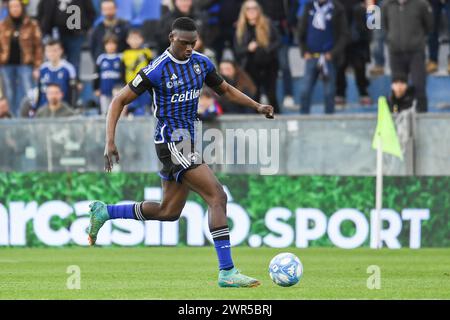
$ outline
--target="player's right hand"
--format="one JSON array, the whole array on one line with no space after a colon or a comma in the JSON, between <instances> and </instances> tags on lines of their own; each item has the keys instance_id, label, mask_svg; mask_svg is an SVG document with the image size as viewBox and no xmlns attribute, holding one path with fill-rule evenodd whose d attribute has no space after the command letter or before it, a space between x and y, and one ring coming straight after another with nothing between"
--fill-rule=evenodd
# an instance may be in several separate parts
<instances>
[{"instance_id":1,"label":"player's right hand","mask_svg":"<svg viewBox=\"0 0 450 320\"><path fill-rule=\"evenodd\" d=\"M116 143L107 143L105 149L104 157L105 163L105 171L107 172L111 172L113 167L113 157L115 157L115 161L118 165L120 157L119 153L115 144Z\"/></svg>"}]
</instances>

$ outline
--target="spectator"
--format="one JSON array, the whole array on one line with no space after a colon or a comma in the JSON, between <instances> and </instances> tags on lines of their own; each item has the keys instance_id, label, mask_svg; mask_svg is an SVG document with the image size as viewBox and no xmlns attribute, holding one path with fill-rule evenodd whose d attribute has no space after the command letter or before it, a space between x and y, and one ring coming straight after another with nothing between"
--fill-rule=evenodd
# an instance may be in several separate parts
<instances>
[{"instance_id":1,"label":"spectator","mask_svg":"<svg viewBox=\"0 0 450 320\"><path fill-rule=\"evenodd\" d=\"M173 0L161 0L162 12L163 16L164 15L173 10L174 8Z\"/></svg>"},{"instance_id":2,"label":"spectator","mask_svg":"<svg viewBox=\"0 0 450 320\"><path fill-rule=\"evenodd\" d=\"M73 108L63 101L63 92L58 84L53 83L48 85L46 93L48 104L38 110L36 114L36 118L53 118L70 117L76 115L76 113Z\"/></svg>"},{"instance_id":3,"label":"spectator","mask_svg":"<svg viewBox=\"0 0 450 320\"><path fill-rule=\"evenodd\" d=\"M143 23L147 20L160 20L162 0L115 0L116 5L117 9L117 17L121 19L129 22L132 28L137 28L141 27ZM100 3L98 6L95 3L100 0L94 0L94 2L95 7L100 7ZM102 19L100 16L100 20Z\"/></svg>"},{"instance_id":4,"label":"spectator","mask_svg":"<svg viewBox=\"0 0 450 320\"><path fill-rule=\"evenodd\" d=\"M41 0L23 0L22 2L25 4L27 13L30 17L36 18L38 14L38 6Z\"/></svg>"},{"instance_id":5,"label":"spectator","mask_svg":"<svg viewBox=\"0 0 450 320\"><path fill-rule=\"evenodd\" d=\"M311 98L314 86L319 76L323 79L324 87L325 113L330 114L334 113L335 106L334 104L335 90L336 66L342 63L344 56L344 51L349 37L348 30L344 8L336 0L316 0L306 4L304 9L299 28L299 41L302 53L305 60L305 71L304 80L301 96L301 114L310 114Z\"/></svg>"},{"instance_id":6,"label":"spectator","mask_svg":"<svg viewBox=\"0 0 450 320\"><path fill-rule=\"evenodd\" d=\"M426 112L428 108L426 90L425 48L428 34L432 31L433 25L433 18L431 6L426 0L389 0L383 4L382 11L382 25L386 33L387 42L389 50L391 70L393 74L401 73L410 76L414 87L416 91L417 107L417 112Z\"/></svg>"},{"instance_id":7,"label":"spectator","mask_svg":"<svg viewBox=\"0 0 450 320\"><path fill-rule=\"evenodd\" d=\"M31 91L28 92L26 96L22 99L20 107L20 112L19 116L22 118L29 118L34 116L35 114L38 96L39 96L39 91L38 87L34 87Z\"/></svg>"},{"instance_id":8,"label":"spectator","mask_svg":"<svg viewBox=\"0 0 450 320\"><path fill-rule=\"evenodd\" d=\"M139 71L141 69L148 65L153 58L153 54L151 50L144 47L144 39L140 30L136 29L132 29L129 33L127 38L127 42L130 48L123 52L123 59L126 70L125 79L127 83L133 80L136 75Z\"/></svg>"},{"instance_id":9,"label":"spectator","mask_svg":"<svg viewBox=\"0 0 450 320\"><path fill-rule=\"evenodd\" d=\"M204 87L199 98L198 109L198 118L202 121L213 121L223 113L221 107L217 101L214 93L210 88Z\"/></svg>"},{"instance_id":10,"label":"spectator","mask_svg":"<svg viewBox=\"0 0 450 320\"><path fill-rule=\"evenodd\" d=\"M27 16L25 12L23 4L20 0L10 0L8 3L8 16L4 21L0 22L0 69L5 93L14 116L18 115L21 100L33 86L33 76L37 77L39 67L42 62L43 57L41 43L42 36L37 22Z\"/></svg>"},{"instance_id":11,"label":"spectator","mask_svg":"<svg viewBox=\"0 0 450 320\"><path fill-rule=\"evenodd\" d=\"M289 18L292 22L291 23L296 26L293 31L294 35L294 39L293 40L294 44L298 46L299 34L298 35L299 27L302 23L301 20L304 14L304 9L307 3L311 2L313 0L296 0L293 5L292 12L290 12Z\"/></svg>"},{"instance_id":12,"label":"spectator","mask_svg":"<svg viewBox=\"0 0 450 320\"><path fill-rule=\"evenodd\" d=\"M118 52L122 52L127 48L127 44L126 40L128 35L129 28L129 24L127 21L117 18L117 8L114 0L104 0L101 4L101 8L102 16L103 20L94 29L91 36L90 47L91 53L95 62L100 55L100 54L104 53L104 42L103 42L105 35L109 34L113 34L117 37L118 41Z\"/></svg>"},{"instance_id":13,"label":"spectator","mask_svg":"<svg viewBox=\"0 0 450 320\"><path fill-rule=\"evenodd\" d=\"M298 44L299 34L298 36L299 27L302 23L301 20L304 15L304 10L307 3L312 2L312 0L297 0L294 4L291 14L289 16L290 19L295 21L291 22L297 27L294 30L294 34L295 40L294 38L294 43Z\"/></svg>"},{"instance_id":14,"label":"spectator","mask_svg":"<svg viewBox=\"0 0 450 320\"><path fill-rule=\"evenodd\" d=\"M374 28L372 31L373 44L372 55L374 59L374 66L370 70L370 76L380 76L384 75L385 59L385 32L383 28ZM380 9L385 0L366 0L369 10L370 6L377 5ZM375 17L374 11L367 19L371 19Z\"/></svg>"},{"instance_id":15,"label":"spectator","mask_svg":"<svg viewBox=\"0 0 450 320\"><path fill-rule=\"evenodd\" d=\"M450 0L428 0L432 8L434 21L434 27L429 37L428 43L429 55L429 60L427 64L427 73L433 73L438 71L438 63L439 43L439 39L442 19L442 12L445 11L446 12L448 32L450 33ZM448 73L450 73L450 54L448 57Z\"/></svg>"},{"instance_id":16,"label":"spectator","mask_svg":"<svg viewBox=\"0 0 450 320\"><path fill-rule=\"evenodd\" d=\"M294 24L292 22L290 11L294 8L294 2L297 0L285 0L281 1L277 0L257 0L261 5L263 10L271 20L281 37L281 45L278 51L278 60L283 82L283 106L290 109L295 108L295 103L293 98L292 79L289 61L289 50L292 45L293 47L293 36Z\"/></svg>"},{"instance_id":17,"label":"spectator","mask_svg":"<svg viewBox=\"0 0 450 320\"><path fill-rule=\"evenodd\" d=\"M360 105L368 105L373 104L368 92L369 81L366 76L366 63L370 62L370 35L366 23L366 9L365 0L339 0L345 9L348 25L350 32L350 40L345 49L343 62L337 67L336 88L336 92L335 105L346 105L346 90L347 88L346 73L348 66L352 66L356 80L357 87L359 92L360 100Z\"/></svg>"},{"instance_id":18,"label":"spectator","mask_svg":"<svg viewBox=\"0 0 450 320\"><path fill-rule=\"evenodd\" d=\"M158 39L159 35L157 31L160 24L162 13L162 0L140 0L142 4L141 5L141 9L137 8L138 15L132 20L132 25L134 26L138 25L142 31L145 41L148 47L154 49L155 52L158 51Z\"/></svg>"},{"instance_id":19,"label":"spectator","mask_svg":"<svg viewBox=\"0 0 450 320\"><path fill-rule=\"evenodd\" d=\"M408 109L416 105L417 99L415 98L414 89L412 86L408 86L408 80L406 75L402 74L397 74L392 77L391 93L388 99L388 102L391 112L395 113L399 113L404 110Z\"/></svg>"},{"instance_id":20,"label":"spectator","mask_svg":"<svg viewBox=\"0 0 450 320\"><path fill-rule=\"evenodd\" d=\"M191 18L196 21L199 27L201 28L201 22L198 15L194 11L193 4L193 0L174 0L174 10L167 13L161 18L158 33L158 50L160 54L168 48L170 44L168 36L171 31L172 24L177 18L182 17L187 17Z\"/></svg>"},{"instance_id":21,"label":"spectator","mask_svg":"<svg viewBox=\"0 0 450 320\"><path fill-rule=\"evenodd\" d=\"M207 17L204 22L203 32L205 45L212 48L216 54L217 61L221 61L223 56L224 50L227 48L233 50L233 45L236 31L235 26L236 22L238 19L240 9L244 0L197 0L200 9L204 12Z\"/></svg>"},{"instance_id":22,"label":"spectator","mask_svg":"<svg viewBox=\"0 0 450 320\"><path fill-rule=\"evenodd\" d=\"M129 33L127 40L130 49L125 50L123 54L123 60L125 71L125 83L130 83L141 69L147 66L153 58L153 54L151 50L144 47L144 39L140 30L136 29L132 29ZM150 97L147 93L140 96L129 105L127 109L129 114L132 113L133 115L140 116L145 114L146 107L151 106L151 101Z\"/></svg>"},{"instance_id":23,"label":"spectator","mask_svg":"<svg viewBox=\"0 0 450 320\"><path fill-rule=\"evenodd\" d=\"M10 113L9 106L8 102L6 98L2 97L1 99L0 97L0 119L10 119L12 118L12 114Z\"/></svg>"},{"instance_id":24,"label":"spectator","mask_svg":"<svg viewBox=\"0 0 450 320\"><path fill-rule=\"evenodd\" d=\"M86 39L86 35L88 31L92 26L96 16L96 12L91 0L46 0L40 2L38 9L38 17L41 25L42 31L46 38L54 38L58 38L62 43L64 50L67 55L67 60L74 65L78 75L79 70L82 46ZM74 20L74 14L79 13L81 16ZM74 12L70 7L76 7L80 9ZM78 21L80 25L75 25ZM54 33L59 36L56 37Z\"/></svg>"},{"instance_id":25,"label":"spectator","mask_svg":"<svg viewBox=\"0 0 450 320\"><path fill-rule=\"evenodd\" d=\"M296 12L295 12L299 23L304 14L304 10L307 3L311 2L313 0L297 0L297 3L295 4Z\"/></svg>"},{"instance_id":26,"label":"spectator","mask_svg":"<svg viewBox=\"0 0 450 320\"><path fill-rule=\"evenodd\" d=\"M15 166L17 162L20 157L19 151L18 140L26 140L24 139L17 139L14 134L16 130L15 131L15 126L2 127L0 138L0 144L2 152L0 152L0 170L5 171L13 171ZM9 111L9 106L8 102L6 98L2 97L0 100L0 122L2 119L7 120L12 118L12 115Z\"/></svg>"},{"instance_id":27,"label":"spectator","mask_svg":"<svg viewBox=\"0 0 450 320\"><path fill-rule=\"evenodd\" d=\"M205 46L205 44L203 38L201 34L199 34L198 39L195 45L194 50L206 56L212 61L215 66L217 66L217 61L215 52L211 49Z\"/></svg>"},{"instance_id":28,"label":"spectator","mask_svg":"<svg viewBox=\"0 0 450 320\"><path fill-rule=\"evenodd\" d=\"M243 70L234 62L230 60L223 60L220 64L219 71L221 75L227 82L235 87L239 90L247 95L252 98L256 97L257 92L257 88L256 86L248 74ZM246 108L230 101L223 96L219 96L219 103L222 107L224 114L255 113L250 109Z\"/></svg>"},{"instance_id":29,"label":"spectator","mask_svg":"<svg viewBox=\"0 0 450 320\"><path fill-rule=\"evenodd\" d=\"M246 0L242 6L237 24L235 44L235 48L237 59L244 70L248 73L255 83L257 87L257 100L261 99L263 88L268 98L269 102L274 108L275 114L280 112L277 99L276 90L276 84L278 73L278 49L280 45L280 39L277 31L269 19L263 14L261 6L254 0Z\"/></svg>"},{"instance_id":30,"label":"spectator","mask_svg":"<svg viewBox=\"0 0 450 320\"><path fill-rule=\"evenodd\" d=\"M74 66L66 60L62 58L64 51L61 42L57 40L49 40L45 46L45 54L47 61L41 66L39 76L38 85L39 91L37 103L34 109L38 109L47 103L46 92L48 84L54 83L58 84L63 93L63 98L66 103L74 105L77 97L77 75Z\"/></svg>"},{"instance_id":31,"label":"spectator","mask_svg":"<svg viewBox=\"0 0 450 320\"><path fill-rule=\"evenodd\" d=\"M113 97L112 93L114 87L122 84L124 79L124 67L121 54L117 53L118 44L118 40L116 36L111 34L105 36L104 41L103 41L106 53L99 56L96 63L97 71L97 78L94 85L96 96L100 97L100 108L102 114L106 114Z\"/></svg>"}]
</instances>

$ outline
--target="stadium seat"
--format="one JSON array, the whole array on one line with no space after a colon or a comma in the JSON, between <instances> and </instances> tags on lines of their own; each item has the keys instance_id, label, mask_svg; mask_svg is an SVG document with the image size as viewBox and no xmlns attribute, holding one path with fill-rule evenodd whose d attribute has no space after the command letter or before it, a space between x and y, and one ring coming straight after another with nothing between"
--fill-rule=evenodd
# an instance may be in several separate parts
<instances>
[{"instance_id":1,"label":"stadium seat","mask_svg":"<svg viewBox=\"0 0 450 320\"><path fill-rule=\"evenodd\" d=\"M101 0L92 0L92 2L98 16L102 15L101 14Z\"/></svg>"},{"instance_id":2,"label":"stadium seat","mask_svg":"<svg viewBox=\"0 0 450 320\"><path fill-rule=\"evenodd\" d=\"M119 18L129 21L132 21L133 17L133 0L116 0L117 8L117 14Z\"/></svg>"},{"instance_id":3,"label":"stadium seat","mask_svg":"<svg viewBox=\"0 0 450 320\"><path fill-rule=\"evenodd\" d=\"M132 25L142 25L145 21L150 20L159 20L161 15L161 1L159 0L143 0L142 6L140 11L136 14L131 22Z\"/></svg>"},{"instance_id":4,"label":"stadium seat","mask_svg":"<svg viewBox=\"0 0 450 320\"><path fill-rule=\"evenodd\" d=\"M7 14L8 14L7 9L6 7L2 7L0 10L0 21L4 20L6 18Z\"/></svg>"},{"instance_id":5,"label":"stadium seat","mask_svg":"<svg viewBox=\"0 0 450 320\"><path fill-rule=\"evenodd\" d=\"M429 107L429 112L450 112L450 92L446 89L450 87L450 76L429 75L427 79L427 88ZM355 79L353 74L347 74L347 101L349 105L346 109L337 113L376 113L376 103L370 106L360 106L358 102L359 96ZM383 76L370 78L369 94L375 102L376 102L379 96L390 94L391 77L387 75ZM323 86L320 80L314 88L312 100L314 106L310 112L323 114ZM296 104L300 104L299 98L301 89L303 85L303 77L293 77L294 96ZM278 91L279 103L282 104L282 83L278 81L277 89ZM296 112L287 112L290 113L298 113Z\"/></svg>"},{"instance_id":6,"label":"stadium seat","mask_svg":"<svg viewBox=\"0 0 450 320\"><path fill-rule=\"evenodd\" d=\"M140 14L135 14L133 7L133 0L116 0L117 10L117 17L124 20L129 21L133 27L140 27L145 20L148 19L147 16L152 16L152 12L150 12L155 10L154 9L146 10L141 10ZM144 0L143 3L142 8L159 7L160 6L159 1L151 0ZM94 23L95 27L103 21L103 17L100 15ZM159 19L158 15L155 19Z\"/></svg>"}]
</instances>

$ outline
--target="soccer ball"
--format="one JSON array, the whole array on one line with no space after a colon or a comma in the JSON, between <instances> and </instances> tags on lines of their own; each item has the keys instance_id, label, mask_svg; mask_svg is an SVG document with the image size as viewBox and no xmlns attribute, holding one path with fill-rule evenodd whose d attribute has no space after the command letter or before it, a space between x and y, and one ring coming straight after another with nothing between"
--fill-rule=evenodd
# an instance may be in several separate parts
<instances>
[{"instance_id":1,"label":"soccer ball","mask_svg":"<svg viewBox=\"0 0 450 320\"><path fill-rule=\"evenodd\" d=\"M303 273L303 267L301 262L298 257L291 253L280 253L273 258L270 263L269 268L269 273L272 280L275 284L285 287L289 287L294 285L298 283Z\"/></svg>"}]
</instances>

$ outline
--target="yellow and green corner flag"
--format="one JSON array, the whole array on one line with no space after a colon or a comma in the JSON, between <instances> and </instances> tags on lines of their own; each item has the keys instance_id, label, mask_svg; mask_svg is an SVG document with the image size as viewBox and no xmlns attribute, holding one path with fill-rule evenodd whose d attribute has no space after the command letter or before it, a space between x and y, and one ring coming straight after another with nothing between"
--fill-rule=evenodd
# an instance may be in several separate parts
<instances>
[{"instance_id":1,"label":"yellow and green corner flag","mask_svg":"<svg viewBox=\"0 0 450 320\"><path fill-rule=\"evenodd\" d=\"M377 149L379 139L381 139L382 145L382 151L393 155L403 160L403 155L392 116L390 111L385 97L380 97L378 101L378 121L375 134L373 139L372 148Z\"/></svg>"}]
</instances>

